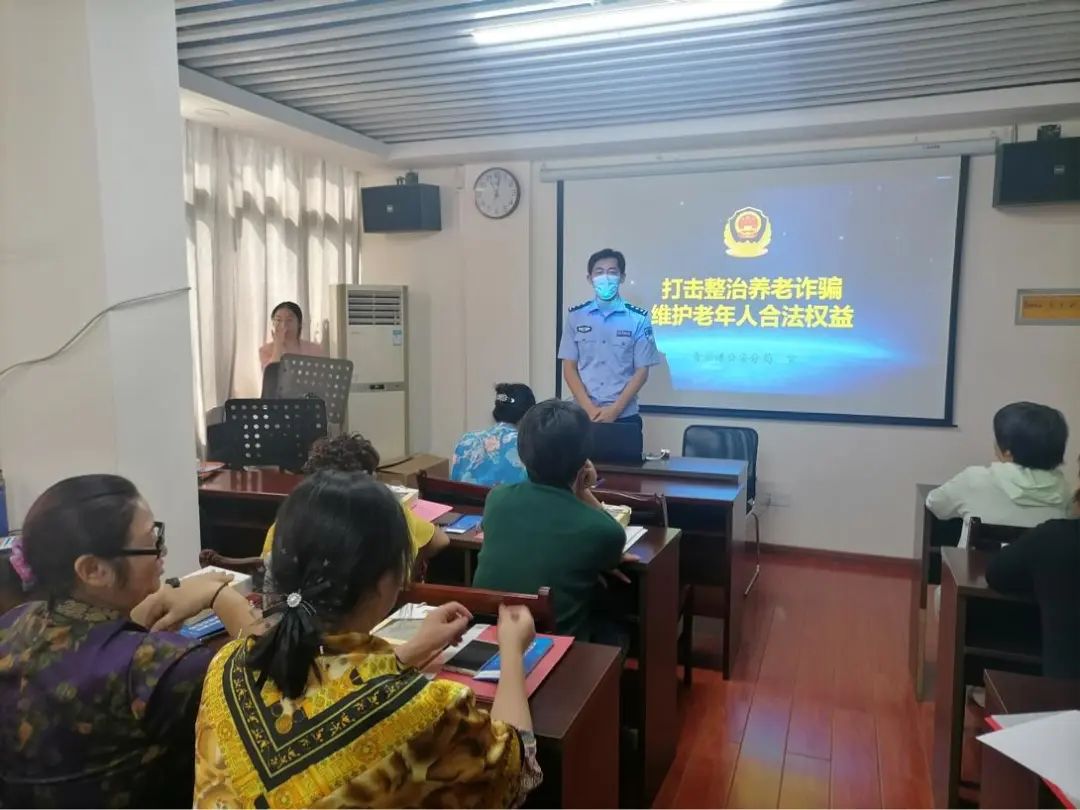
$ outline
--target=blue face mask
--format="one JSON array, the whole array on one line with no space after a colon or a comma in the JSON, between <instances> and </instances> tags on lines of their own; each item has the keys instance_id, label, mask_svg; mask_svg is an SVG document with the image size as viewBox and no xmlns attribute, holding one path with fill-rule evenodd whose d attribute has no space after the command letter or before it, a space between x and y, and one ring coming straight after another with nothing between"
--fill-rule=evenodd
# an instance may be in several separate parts
<instances>
[{"instance_id":1,"label":"blue face mask","mask_svg":"<svg viewBox=\"0 0 1080 810\"><path fill-rule=\"evenodd\" d=\"M597 297L603 301L611 301L618 295L619 285L620 283L618 278L613 276L606 275L593 278L593 284Z\"/></svg>"}]
</instances>

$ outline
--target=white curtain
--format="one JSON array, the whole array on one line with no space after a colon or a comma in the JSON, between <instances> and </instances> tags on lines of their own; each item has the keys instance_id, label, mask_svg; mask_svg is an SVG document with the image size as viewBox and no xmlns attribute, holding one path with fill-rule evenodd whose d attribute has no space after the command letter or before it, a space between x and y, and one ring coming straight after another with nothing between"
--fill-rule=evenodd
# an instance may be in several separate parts
<instances>
[{"instance_id":1,"label":"white curtain","mask_svg":"<svg viewBox=\"0 0 1080 810\"><path fill-rule=\"evenodd\" d=\"M269 339L270 311L278 302L292 300L304 311L303 337L327 345L331 314L329 292L331 284L360 282L359 175L355 172L248 136L189 121L185 124L184 179L189 279L193 290L193 345L200 444L205 436L205 412L233 397L255 397L260 394L262 375L257 349Z\"/></svg>"}]
</instances>

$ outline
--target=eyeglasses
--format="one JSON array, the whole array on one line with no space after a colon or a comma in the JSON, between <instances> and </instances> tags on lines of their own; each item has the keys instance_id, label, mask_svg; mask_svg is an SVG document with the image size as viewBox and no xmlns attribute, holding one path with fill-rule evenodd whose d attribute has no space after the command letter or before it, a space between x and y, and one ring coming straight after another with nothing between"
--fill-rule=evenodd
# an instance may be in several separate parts
<instances>
[{"instance_id":1,"label":"eyeglasses","mask_svg":"<svg viewBox=\"0 0 1080 810\"><path fill-rule=\"evenodd\" d=\"M163 556L166 550L165 546L164 523L156 521L153 525L153 532L155 539L155 543L153 548L126 548L116 552L114 556L120 557L143 556L152 556L159 558Z\"/></svg>"}]
</instances>

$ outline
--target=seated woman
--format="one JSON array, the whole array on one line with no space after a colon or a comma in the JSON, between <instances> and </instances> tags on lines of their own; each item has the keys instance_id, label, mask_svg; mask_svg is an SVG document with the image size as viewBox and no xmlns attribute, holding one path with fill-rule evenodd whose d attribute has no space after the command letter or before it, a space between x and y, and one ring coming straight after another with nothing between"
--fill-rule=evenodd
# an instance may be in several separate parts
<instances>
[{"instance_id":1,"label":"seated woman","mask_svg":"<svg viewBox=\"0 0 1080 810\"><path fill-rule=\"evenodd\" d=\"M395 649L369 632L393 607L412 563L412 547L398 501L386 487L361 472L322 471L305 480L281 507L272 556L272 576L285 595L278 623L257 640L248 639L227 643L212 663L203 692L196 733L196 807L505 807L518 804L539 780L522 660L534 634L531 614L521 606L500 609L498 633L503 672L490 714L477 708L472 692L461 683L428 679L416 669L465 632L471 615L454 602L432 611L412 640Z\"/></svg>"},{"instance_id":2,"label":"seated woman","mask_svg":"<svg viewBox=\"0 0 1080 810\"><path fill-rule=\"evenodd\" d=\"M363 472L374 477L380 462L379 453L370 441L358 433L340 435L331 439L320 439L313 444L303 470L304 474L312 474L324 470L334 470L342 472ZM443 530L415 515L410 507L402 506L404 516L418 568L422 569L426 562L449 545L449 538ZM269 558L274 543L275 526L271 526L266 535L262 555L268 570L263 592L273 593L274 587L269 568Z\"/></svg>"},{"instance_id":3,"label":"seated woman","mask_svg":"<svg viewBox=\"0 0 1080 810\"><path fill-rule=\"evenodd\" d=\"M517 425L526 412L535 404L535 397L529 386L518 383L501 383L496 386L495 406L492 415L496 425L485 430L465 433L459 441L454 451L451 475L452 480L492 487L499 484L517 483L526 479L526 471L518 455L517 442Z\"/></svg>"},{"instance_id":4,"label":"seated woman","mask_svg":"<svg viewBox=\"0 0 1080 810\"><path fill-rule=\"evenodd\" d=\"M288 301L277 304L271 314L271 340L259 348L259 357L261 366L264 372L269 364L279 362L284 355L288 354L325 357L326 353L322 345L302 339L303 315L301 308L295 302Z\"/></svg>"},{"instance_id":5,"label":"seated woman","mask_svg":"<svg viewBox=\"0 0 1080 810\"><path fill-rule=\"evenodd\" d=\"M0 617L0 807L190 807L192 798L194 726L200 692L213 653L201 643L167 630L207 608L214 608L231 634L239 634L257 619L247 600L228 586L228 576L206 575L186 579L177 587L159 588L165 552L164 530L132 483L113 475L87 475L60 481L36 500L25 520L20 551L25 572L49 600L22 604Z\"/></svg>"}]
</instances>

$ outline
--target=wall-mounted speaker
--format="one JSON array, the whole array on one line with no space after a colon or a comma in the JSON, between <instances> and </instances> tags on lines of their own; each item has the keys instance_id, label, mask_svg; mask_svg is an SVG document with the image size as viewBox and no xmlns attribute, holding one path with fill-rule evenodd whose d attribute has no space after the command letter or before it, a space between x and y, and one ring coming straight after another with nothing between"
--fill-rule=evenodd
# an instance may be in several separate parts
<instances>
[{"instance_id":1,"label":"wall-mounted speaker","mask_svg":"<svg viewBox=\"0 0 1080 810\"><path fill-rule=\"evenodd\" d=\"M362 202L364 230L369 233L382 233L441 230L441 216L439 186L415 183L386 186L366 187L362 189Z\"/></svg>"},{"instance_id":2,"label":"wall-mounted speaker","mask_svg":"<svg viewBox=\"0 0 1080 810\"><path fill-rule=\"evenodd\" d=\"M997 151L994 196L994 207L1046 203L1080 202L1080 138L1069 138L1054 138L1025 142L999 145Z\"/></svg>"}]
</instances>

